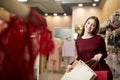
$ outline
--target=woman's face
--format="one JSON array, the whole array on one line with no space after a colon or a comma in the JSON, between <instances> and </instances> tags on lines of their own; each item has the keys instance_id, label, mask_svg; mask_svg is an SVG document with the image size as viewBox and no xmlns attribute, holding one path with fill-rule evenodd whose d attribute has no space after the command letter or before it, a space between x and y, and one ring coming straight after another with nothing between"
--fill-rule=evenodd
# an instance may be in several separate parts
<instances>
[{"instance_id":1,"label":"woman's face","mask_svg":"<svg viewBox=\"0 0 120 80\"><path fill-rule=\"evenodd\" d=\"M96 23L94 19L89 19L85 24L84 29L85 27L85 32L88 33L92 33L96 27Z\"/></svg>"}]
</instances>

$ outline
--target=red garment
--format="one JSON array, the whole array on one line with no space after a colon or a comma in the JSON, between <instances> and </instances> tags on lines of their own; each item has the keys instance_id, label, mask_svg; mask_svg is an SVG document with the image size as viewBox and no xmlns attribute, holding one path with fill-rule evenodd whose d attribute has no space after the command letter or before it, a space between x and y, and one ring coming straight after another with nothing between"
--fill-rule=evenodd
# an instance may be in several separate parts
<instances>
[{"instance_id":1,"label":"red garment","mask_svg":"<svg viewBox=\"0 0 120 80\"><path fill-rule=\"evenodd\" d=\"M27 70L28 64L26 64L27 62L25 54L25 49L27 38L26 40L27 32L27 28L25 24L22 20L17 18L18 17L12 17L10 22L8 24L9 27L0 35L0 56L2 56L0 62L1 65L0 66L1 67L0 72L0 80L23 80L21 79L25 80L23 76L24 74L26 77L26 73L30 73L26 71L29 71ZM21 77L18 77L19 76Z\"/></svg>"},{"instance_id":2,"label":"red garment","mask_svg":"<svg viewBox=\"0 0 120 80\"><path fill-rule=\"evenodd\" d=\"M49 54L53 51L54 47L54 43L52 39L52 35L51 31L49 31L46 27L45 31L44 31L39 34L43 35L40 37L40 50L41 54L43 54L45 56L49 56Z\"/></svg>"},{"instance_id":3,"label":"red garment","mask_svg":"<svg viewBox=\"0 0 120 80\"><path fill-rule=\"evenodd\" d=\"M52 39L48 37L44 37L49 40L46 41L44 40L45 41L41 44L39 43L43 40L40 41L39 37L43 37L40 33L40 32L42 33L46 32L47 28L44 18L42 16L32 9L31 10L31 14L30 14L28 23L26 23L21 19L18 17L11 17L11 19L9 23L8 24L8 28L1 33L0 36L0 80L34 80L34 71L33 69L35 60L39 52L40 48L40 46L42 46L45 44L43 43ZM31 19L35 19L37 22L32 21ZM49 48L44 48L44 50L47 50ZM46 35L48 35L50 34L46 33Z\"/></svg>"},{"instance_id":4,"label":"red garment","mask_svg":"<svg viewBox=\"0 0 120 80\"><path fill-rule=\"evenodd\" d=\"M98 64L95 68L95 70L109 70L111 77L110 79L112 80L112 74L108 66L105 62L104 58L108 57L107 56L106 48L105 43L103 37L102 37L98 35L95 36L91 38L87 39L78 38L76 41L77 55L77 57L78 55L77 60L81 60L80 59L84 61L85 62L91 60L94 56L95 55L99 53L102 53L103 55L103 56L99 62L99 66Z\"/></svg>"},{"instance_id":5,"label":"red garment","mask_svg":"<svg viewBox=\"0 0 120 80\"><path fill-rule=\"evenodd\" d=\"M40 44L39 42L40 46L40 49L39 50L42 55L47 56L49 55L49 52L52 52L54 48L54 44L52 40L52 35L51 31L47 28L47 24L45 19L40 15L39 16L39 12L38 14L35 10L32 9L29 21L29 24L31 24L35 26L40 29L40 34L39 32L40 38Z\"/></svg>"}]
</instances>

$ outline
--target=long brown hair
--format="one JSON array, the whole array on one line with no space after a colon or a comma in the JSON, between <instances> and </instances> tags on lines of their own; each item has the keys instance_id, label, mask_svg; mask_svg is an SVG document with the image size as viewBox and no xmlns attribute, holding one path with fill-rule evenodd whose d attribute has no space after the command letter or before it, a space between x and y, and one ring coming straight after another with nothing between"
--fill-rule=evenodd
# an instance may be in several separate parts
<instances>
[{"instance_id":1,"label":"long brown hair","mask_svg":"<svg viewBox=\"0 0 120 80\"><path fill-rule=\"evenodd\" d=\"M99 20L96 16L92 16L88 18L85 22L83 26L83 29L81 33L80 37L82 37L84 33L84 27L86 23L89 19L94 19L96 23L96 26L93 32L92 31L92 35L96 35L98 33L99 29Z\"/></svg>"}]
</instances>

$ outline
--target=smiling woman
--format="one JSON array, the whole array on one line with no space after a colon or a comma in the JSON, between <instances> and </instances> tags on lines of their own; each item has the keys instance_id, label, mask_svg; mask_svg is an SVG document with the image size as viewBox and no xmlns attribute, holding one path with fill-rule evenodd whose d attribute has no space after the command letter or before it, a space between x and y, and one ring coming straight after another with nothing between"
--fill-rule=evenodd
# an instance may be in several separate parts
<instances>
[{"instance_id":1,"label":"smiling woman","mask_svg":"<svg viewBox=\"0 0 120 80\"><path fill-rule=\"evenodd\" d=\"M93 69L94 71L99 70L107 70L109 71L108 75L109 74L108 78L109 80L113 80L112 74L110 68L109 70L109 66L106 63L104 59L105 58L107 57L107 53L106 49L105 42L102 36L98 35L97 35L99 28L99 20L96 16L92 16L88 18L85 22L83 26L83 29L81 34L79 38L77 39L76 40L77 57L76 60L83 60L85 62L92 60L97 61L98 63L94 69ZM73 66L74 60L72 64L71 62L70 66L69 64L66 70L69 71L73 68Z\"/></svg>"}]
</instances>

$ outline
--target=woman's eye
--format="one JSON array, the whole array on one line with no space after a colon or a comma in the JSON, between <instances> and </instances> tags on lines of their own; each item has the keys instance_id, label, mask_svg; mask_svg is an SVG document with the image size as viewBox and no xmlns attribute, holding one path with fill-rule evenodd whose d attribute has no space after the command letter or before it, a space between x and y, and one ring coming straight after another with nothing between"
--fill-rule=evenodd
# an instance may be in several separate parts
<instances>
[{"instance_id":1,"label":"woman's eye","mask_svg":"<svg viewBox=\"0 0 120 80\"><path fill-rule=\"evenodd\" d=\"M94 27L97 25L92 25Z\"/></svg>"},{"instance_id":2,"label":"woman's eye","mask_svg":"<svg viewBox=\"0 0 120 80\"><path fill-rule=\"evenodd\" d=\"M87 24L90 24L90 22L87 22Z\"/></svg>"}]
</instances>

